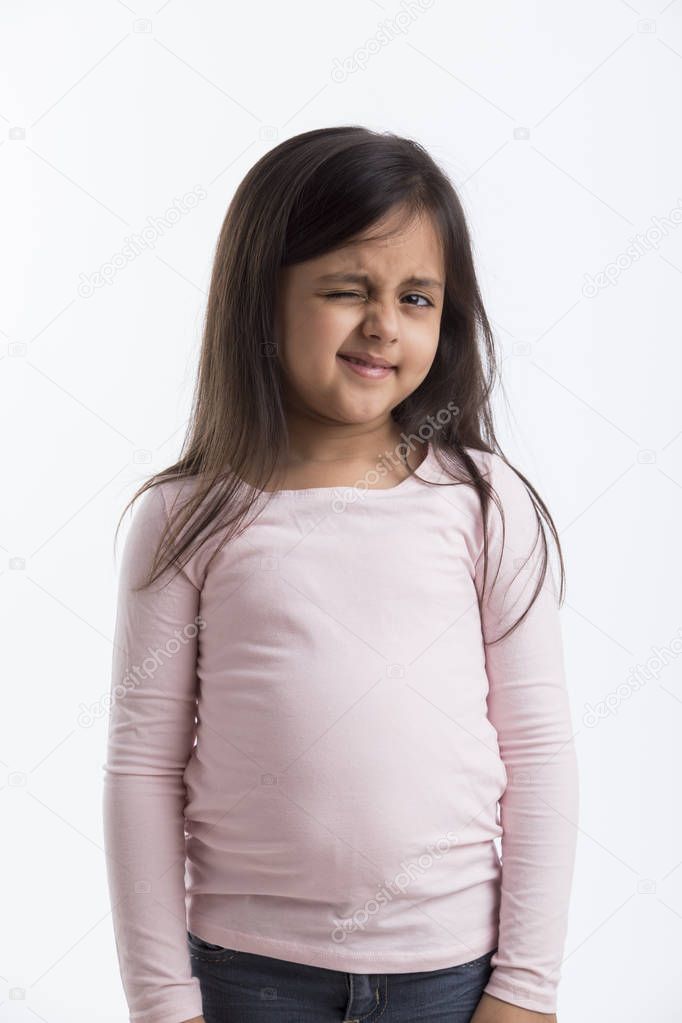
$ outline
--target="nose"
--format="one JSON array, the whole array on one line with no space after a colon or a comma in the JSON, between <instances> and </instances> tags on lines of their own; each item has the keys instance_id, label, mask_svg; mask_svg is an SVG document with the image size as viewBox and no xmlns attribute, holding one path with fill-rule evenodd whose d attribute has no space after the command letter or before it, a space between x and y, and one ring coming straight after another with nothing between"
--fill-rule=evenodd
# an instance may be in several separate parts
<instances>
[{"instance_id":1,"label":"nose","mask_svg":"<svg viewBox=\"0 0 682 1023\"><path fill-rule=\"evenodd\" d=\"M390 299L383 302L375 300L368 303L366 312L362 325L363 336L369 339L386 343L392 343L398 340L398 314Z\"/></svg>"}]
</instances>

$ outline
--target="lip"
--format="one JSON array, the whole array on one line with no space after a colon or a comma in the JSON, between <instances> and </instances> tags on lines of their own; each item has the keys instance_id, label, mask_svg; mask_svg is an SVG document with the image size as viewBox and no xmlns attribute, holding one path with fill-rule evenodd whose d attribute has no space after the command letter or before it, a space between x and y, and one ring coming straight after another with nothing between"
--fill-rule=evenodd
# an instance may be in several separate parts
<instances>
[{"instance_id":1,"label":"lip","mask_svg":"<svg viewBox=\"0 0 682 1023\"><path fill-rule=\"evenodd\" d=\"M379 364L367 365L363 365L351 362L342 356L352 354L343 352L336 354L342 364L355 374L366 379L374 379L379 380L387 377L396 371L396 367L389 364L384 365L382 359ZM352 356L359 358L362 356Z\"/></svg>"},{"instance_id":2,"label":"lip","mask_svg":"<svg viewBox=\"0 0 682 1023\"><path fill-rule=\"evenodd\" d=\"M393 364L386 360L380 357L374 356L369 353L362 351L345 351L345 350L338 353L339 357L350 357L359 359L373 366L380 366L389 368L393 368Z\"/></svg>"}]
</instances>

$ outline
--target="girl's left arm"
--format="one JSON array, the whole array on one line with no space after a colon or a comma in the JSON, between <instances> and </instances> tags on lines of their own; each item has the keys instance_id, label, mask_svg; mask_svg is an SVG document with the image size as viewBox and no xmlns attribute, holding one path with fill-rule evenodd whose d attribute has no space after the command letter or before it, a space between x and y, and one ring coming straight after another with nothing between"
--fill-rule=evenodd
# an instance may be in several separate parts
<instances>
[{"instance_id":1,"label":"girl's left arm","mask_svg":"<svg viewBox=\"0 0 682 1023\"><path fill-rule=\"evenodd\" d=\"M489 563L481 614L488 682L488 716L497 733L499 751L507 773L507 786L500 800L502 868L498 947L492 962L494 968L472 1023L529 1023L538 1019L554 1020L566 932L576 844L579 789L577 764L566 682L556 586L549 561L543 585L526 617L507 638L492 642L521 616L540 580L543 548L534 506L522 480L497 454L489 456L492 482L504 509L504 538L499 510L491 501L489 515ZM476 579L481 593L483 556L476 563Z\"/></svg>"}]
</instances>

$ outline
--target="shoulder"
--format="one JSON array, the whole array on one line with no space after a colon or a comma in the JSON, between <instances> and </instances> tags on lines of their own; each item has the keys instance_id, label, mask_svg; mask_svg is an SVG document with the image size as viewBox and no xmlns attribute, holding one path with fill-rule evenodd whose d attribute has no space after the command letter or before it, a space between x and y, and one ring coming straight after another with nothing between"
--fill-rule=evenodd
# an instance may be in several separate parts
<instances>
[{"instance_id":1,"label":"shoulder","mask_svg":"<svg viewBox=\"0 0 682 1023\"><path fill-rule=\"evenodd\" d=\"M493 488L505 510L509 508L515 514L523 516L532 511L533 503L528 487L517 470L497 452L482 451L474 448L465 448L467 452L475 462L481 474Z\"/></svg>"},{"instance_id":2,"label":"shoulder","mask_svg":"<svg viewBox=\"0 0 682 1023\"><path fill-rule=\"evenodd\" d=\"M499 453L465 446L465 452L473 459L482 475L488 477L490 482L498 482L501 486L512 487L518 486L513 482L515 481L525 489L523 482L514 467Z\"/></svg>"},{"instance_id":3,"label":"shoulder","mask_svg":"<svg viewBox=\"0 0 682 1023\"><path fill-rule=\"evenodd\" d=\"M186 482L173 479L153 483L137 497L132 506L132 519L131 530L140 531L162 531L167 523L172 509L176 507L176 502L183 499L183 493L187 492Z\"/></svg>"},{"instance_id":4,"label":"shoulder","mask_svg":"<svg viewBox=\"0 0 682 1023\"><path fill-rule=\"evenodd\" d=\"M498 453L466 448L467 452L475 462L482 476L491 486L493 491L488 502L486 526L491 547L506 558L525 557L539 549L538 541L542 531L538 511L530 490L515 468ZM482 516L478 507L477 551L480 559L483 551L483 539Z\"/></svg>"},{"instance_id":5,"label":"shoulder","mask_svg":"<svg viewBox=\"0 0 682 1023\"><path fill-rule=\"evenodd\" d=\"M134 501L131 507L132 517L127 528L123 545L121 568L126 575L142 576L151 566L153 559L171 524L173 534L177 534L177 523L171 522L192 495L197 484L192 478L180 479L172 478L152 483ZM193 562L194 554L183 564L183 571L196 585Z\"/></svg>"},{"instance_id":6,"label":"shoulder","mask_svg":"<svg viewBox=\"0 0 682 1023\"><path fill-rule=\"evenodd\" d=\"M140 500L140 507L144 501L150 513L161 514L165 513L167 517L174 511L192 499L199 490L199 482L197 477L171 477L159 479L146 491Z\"/></svg>"}]
</instances>

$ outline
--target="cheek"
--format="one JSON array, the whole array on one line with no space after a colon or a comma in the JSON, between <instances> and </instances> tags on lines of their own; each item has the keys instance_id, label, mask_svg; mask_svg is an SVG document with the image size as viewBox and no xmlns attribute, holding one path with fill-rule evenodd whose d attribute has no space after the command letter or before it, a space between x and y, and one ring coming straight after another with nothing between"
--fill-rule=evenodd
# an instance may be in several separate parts
<instances>
[{"instance_id":1,"label":"cheek","mask_svg":"<svg viewBox=\"0 0 682 1023\"><path fill-rule=\"evenodd\" d=\"M429 337L428 341L424 346L424 356L423 363L426 372L431 367L437 352L439 340L439 335L438 333L434 336Z\"/></svg>"},{"instance_id":2,"label":"cheek","mask_svg":"<svg viewBox=\"0 0 682 1023\"><path fill-rule=\"evenodd\" d=\"M285 330L283 341L283 360L291 375L302 380L319 379L335 370L335 360L337 352L352 329L352 324L343 322L344 318L324 307L309 308L301 314L287 317L284 324Z\"/></svg>"},{"instance_id":3,"label":"cheek","mask_svg":"<svg viewBox=\"0 0 682 1023\"><path fill-rule=\"evenodd\" d=\"M403 366L410 372L423 377L431 367L437 350L439 338L439 330L432 325L423 324L413 330L410 336L409 342L404 345L402 355Z\"/></svg>"},{"instance_id":4,"label":"cheek","mask_svg":"<svg viewBox=\"0 0 682 1023\"><path fill-rule=\"evenodd\" d=\"M357 311L347 306L335 305L330 301L320 304L316 304L310 307L305 318L307 331L315 337L321 347L336 351L343 343L346 338L356 329L360 319Z\"/></svg>"}]
</instances>

